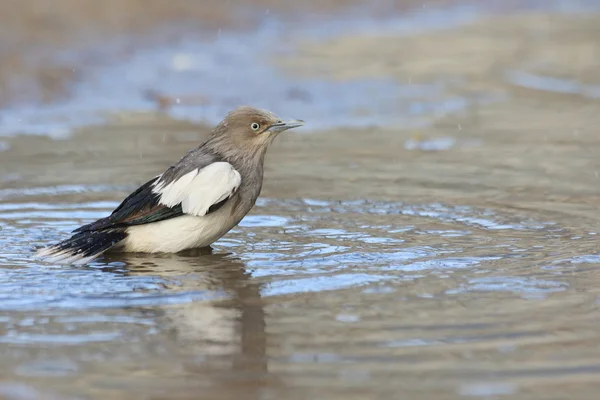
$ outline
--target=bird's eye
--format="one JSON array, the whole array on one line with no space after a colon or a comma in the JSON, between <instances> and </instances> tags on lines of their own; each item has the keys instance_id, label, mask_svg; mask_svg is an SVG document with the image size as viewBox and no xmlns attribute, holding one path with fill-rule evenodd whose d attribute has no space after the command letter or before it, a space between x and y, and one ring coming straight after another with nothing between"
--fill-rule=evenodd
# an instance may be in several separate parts
<instances>
[{"instance_id":1,"label":"bird's eye","mask_svg":"<svg viewBox=\"0 0 600 400\"><path fill-rule=\"evenodd\" d=\"M260 127L260 125L259 124L255 122L256 123L252 123L251 125L251 129L255 131L259 129Z\"/></svg>"}]
</instances>

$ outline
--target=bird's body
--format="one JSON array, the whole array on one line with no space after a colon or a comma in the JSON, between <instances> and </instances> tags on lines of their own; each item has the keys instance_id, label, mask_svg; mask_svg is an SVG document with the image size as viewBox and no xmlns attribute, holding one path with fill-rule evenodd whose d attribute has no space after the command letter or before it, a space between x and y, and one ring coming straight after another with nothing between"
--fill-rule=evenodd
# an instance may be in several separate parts
<instances>
[{"instance_id":1,"label":"bird's body","mask_svg":"<svg viewBox=\"0 0 600 400\"><path fill-rule=\"evenodd\" d=\"M164 173L148 181L127 197L109 216L78 228L72 237L57 244L41 250L37 254L52 262L86 264L108 250L116 251L156 253L160 252L173 253L189 249L209 246L238 224L254 205L262 189L264 156L268 145L281 131L303 125L301 121L283 122L270 112L242 106L229 114L213 131L207 140L198 147L190 151L177 163L168 168Z\"/></svg>"},{"instance_id":2,"label":"bird's body","mask_svg":"<svg viewBox=\"0 0 600 400\"><path fill-rule=\"evenodd\" d=\"M263 168L262 162L252 168L252 172L248 174L247 178L241 182L237 190L217 209L209 213L199 216L187 214L153 223L137 225L127 228L128 236L121 243L123 250L130 252L147 252L151 253L162 252L173 253L192 248L199 248L208 246L220 238L239 223L247 213L251 210L260 194L262 183L262 174Z\"/></svg>"}]
</instances>

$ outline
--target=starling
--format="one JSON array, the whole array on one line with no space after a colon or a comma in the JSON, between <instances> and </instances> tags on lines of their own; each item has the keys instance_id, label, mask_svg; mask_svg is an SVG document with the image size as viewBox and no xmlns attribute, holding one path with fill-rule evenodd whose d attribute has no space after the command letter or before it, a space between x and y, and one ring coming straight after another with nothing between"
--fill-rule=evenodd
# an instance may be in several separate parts
<instances>
[{"instance_id":1,"label":"starling","mask_svg":"<svg viewBox=\"0 0 600 400\"><path fill-rule=\"evenodd\" d=\"M302 120L283 121L270 111L244 106L232 111L214 128L208 138L199 146L191 151L164 172L145 183L123 200L119 206L108 216L74 230L71 238L37 251L39 256L50 262L81 265L88 263L107 251L158 253L174 253L189 249L209 246L238 224L254 205L262 189L264 156L269 145L280 132L304 125Z\"/></svg>"}]
</instances>

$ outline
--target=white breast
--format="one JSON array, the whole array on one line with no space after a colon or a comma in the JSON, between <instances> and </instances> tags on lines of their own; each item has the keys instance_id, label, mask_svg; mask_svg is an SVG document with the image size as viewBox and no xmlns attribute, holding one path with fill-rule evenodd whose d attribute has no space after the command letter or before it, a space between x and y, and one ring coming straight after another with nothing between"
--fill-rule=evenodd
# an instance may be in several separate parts
<instances>
[{"instance_id":1,"label":"white breast","mask_svg":"<svg viewBox=\"0 0 600 400\"><path fill-rule=\"evenodd\" d=\"M201 217L186 215L150 224L127 227L128 236L123 241L121 251L157 253L161 252L174 253L187 249L205 247L216 241L236 225L238 221L233 221L225 208Z\"/></svg>"}]
</instances>

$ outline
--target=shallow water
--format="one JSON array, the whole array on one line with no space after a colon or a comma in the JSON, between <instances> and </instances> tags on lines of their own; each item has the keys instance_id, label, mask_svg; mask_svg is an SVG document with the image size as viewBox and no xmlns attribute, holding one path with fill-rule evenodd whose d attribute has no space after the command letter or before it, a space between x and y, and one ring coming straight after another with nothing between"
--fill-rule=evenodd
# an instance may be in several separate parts
<instances>
[{"instance_id":1,"label":"shallow water","mask_svg":"<svg viewBox=\"0 0 600 400\"><path fill-rule=\"evenodd\" d=\"M600 16L523 14L516 20L499 16L478 24L479 14L469 12L476 26L454 16L442 31L408 32L389 21L374 38L372 22L356 22L368 32L337 31L328 42L306 28L293 35L282 63L257 62L247 74L278 73L262 105L314 122L307 129L280 136L268 155L263 196L242 223L213 246L212 254L196 252L174 255L109 255L83 268L41 263L32 256L36 248L64 238L75 227L108 214L126 194L195 146L207 132L207 127L146 110L152 106L136 97L157 76L174 97L197 72L165 72L164 66L178 54L200 53L196 44L144 52L127 64L99 71L97 77L121 76L124 70L144 71L126 87L103 79L80 83L71 102L53 104L26 122L35 108L5 115L0 154L0 397L15 399L46 398L245 398L268 399L338 398L489 399L594 398L600 379L598 213L599 185L596 81L587 74L599 60L583 56L574 63L563 63L562 51L594 41ZM473 77L472 58L450 67L457 75L431 79L430 68L440 61L433 46L442 37L462 57L472 49L495 49L515 40L530 59L497 54L499 66ZM187 111L173 106L172 116L211 121L236 102L212 89L230 73L205 62L218 78L207 90L212 104ZM423 72L410 62L381 68L373 80L373 66L362 52L372 48L388 61L409 41L422 44ZM254 37L218 39L203 57L248 57L248 42L262 37L260 31ZM301 85L315 101L285 101L285 92ZM544 31L535 41L520 38L514 24ZM239 93L245 103L258 97L254 83ZM448 98L477 99L436 112L434 104L455 104ZM309 60L317 73L307 74L297 54ZM102 122L94 119L116 109L127 110ZM96 90L107 93L105 101L88 95ZM75 119L62 118L78 102ZM407 103L387 103L390 96L405 98ZM410 73L417 86L400 84ZM328 71L361 78L357 80L329 75ZM333 103L334 92L347 100L342 104ZM466 46L474 34L483 42ZM189 86L192 94L206 80ZM91 115L98 125L85 125ZM414 99L424 95L431 103Z\"/></svg>"},{"instance_id":2,"label":"shallow water","mask_svg":"<svg viewBox=\"0 0 600 400\"><path fill-rule=\"evenodd\" d=\"M491 210L435 204L407 205L401 203L262 199L252 215L215 247L212 255L109 256L84 268L35 263L30 254L31 247L61 238L69 228L107 213L116 202L81 202L74 213L73 205L31 202L25 198L7 203L1 216L4 250L2 255L0 341L3 346L2 377L11 382L27 382L62 393L125 397L130 394L192 397L199 389L207 396L304 397L308 390L360 398L352 386L377 395L404 389L416 396L419 390L440 391L450 397L466 393L509 391L512 395L588 375L597 376L597 328L594 266L598 263L595 234L566 229L555 222L532 220Z\"/></svg>"}]
</instances>

